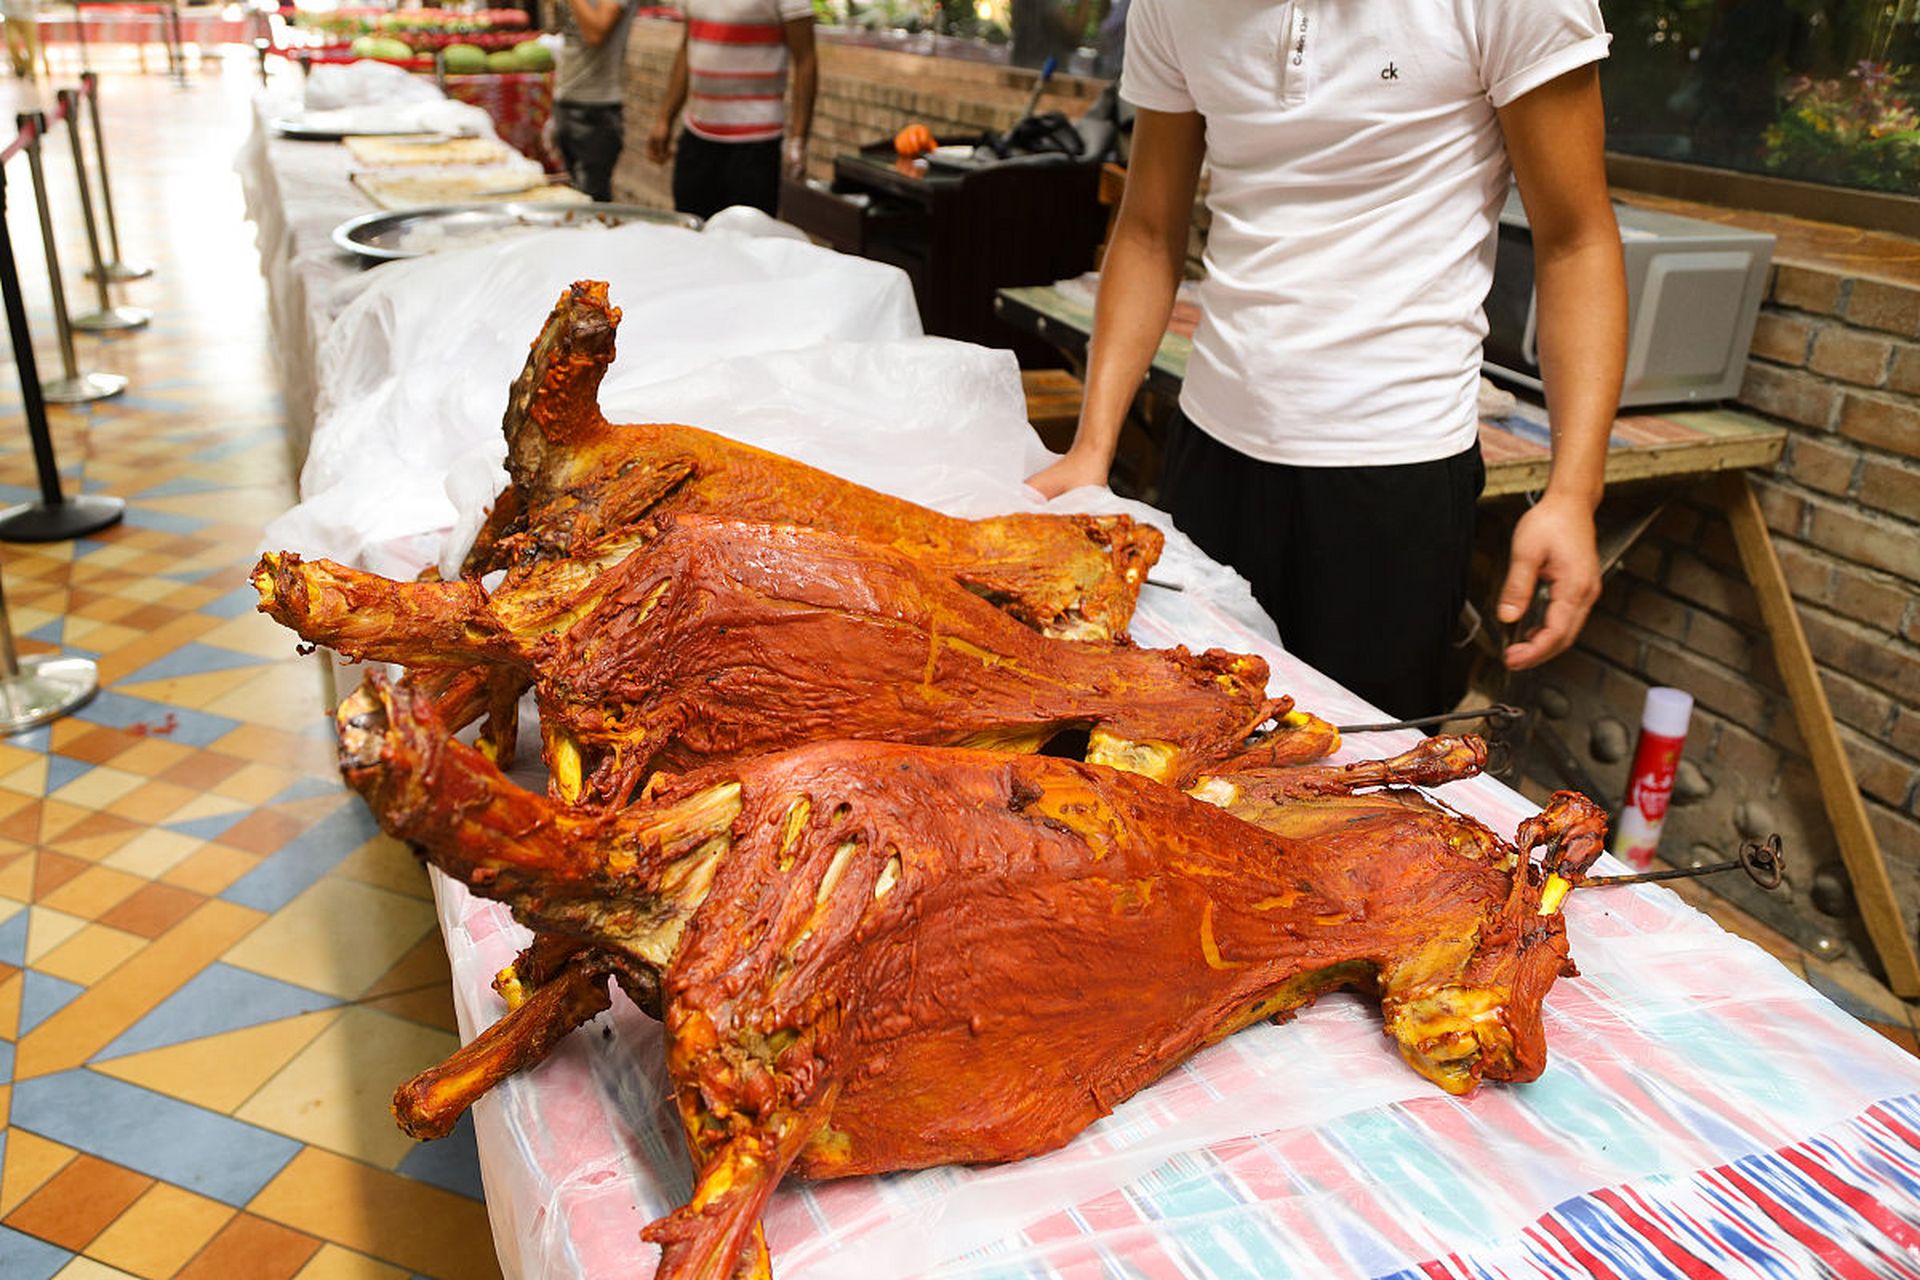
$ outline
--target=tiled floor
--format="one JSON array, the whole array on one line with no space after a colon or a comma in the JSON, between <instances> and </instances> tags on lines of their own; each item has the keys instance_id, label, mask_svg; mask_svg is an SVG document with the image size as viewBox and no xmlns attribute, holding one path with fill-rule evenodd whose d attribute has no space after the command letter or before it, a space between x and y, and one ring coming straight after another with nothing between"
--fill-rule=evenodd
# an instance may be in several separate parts
<instances>
[{"instance_id":1,"label":"tiled floor","mask_svg":"<svg viewBox=\"0 0 1920 1280\"><path fill-rule=\"evenodd\" d=\"M470 1132L421 1146L398 1132L386 1110L394 1085L455 1047L445 965L424 874L340 786L332 763L320 659L295 655L290 635L255 613L246 578L262 523L291 502L292 488L256 257L230 166L245 119L245 65L174 88L160 75L106 75L103 98L124 251L159 268L122 298L155 311L150 329L110 339L79 338L81 364L131 376L126 397L55 414L56 448L68 486L127 499L125 523L74 543L0 546L7 601L22 650L79 653L98 662L104 692L78 715L0 742L0 1165L0 1278L196 1280L496 1275ZM44 377L59 370L25 160L9 163L10 213ZM47 154L73 307L91 305L64 133ZM0 370L0 500L34 496L16 380ZM25 106L28 89L9 79L0 93Z\"/></svg>"},{"instance_id":2,"label":"tiled floor","mask_svg":"<svg viewBox=\"0 0 1920 1280\"><path fill-rule=\"evenodd\" d=\"M160 76L107 76L105 102L126 252L156 261L156 277L124 291L157 314L146 332L80 342L83 363L129 374L131 394L87 409L56 411L56 443L68 484L127 499L125 524L74 544L0 547L11 620L27 651L59 649L96 658L106 691L76 716L0 743L0 1119L0 1278L269 1280L422 1275L463 1280L496 1275L469 1133L422 1147L400 1136L385 1109L393 1085L454 1046L445 968L423 876L404 850L382 837L334 776L318 659L295 657L289 636L254 613L246 579L260 525L292 499L260 282L229 165L244 120L245 66L174 89ZM1707 896L1711 910L1911 1049L1909 1010L1855 970L1823 965ZM46 370L54 369L45 280L19 161L11 215ZM0 377L0 498L29 499L33 477L10 371ZM84 247L72 218L69 162L50 154L75 302Z\"/></svg>"}]
</instances>

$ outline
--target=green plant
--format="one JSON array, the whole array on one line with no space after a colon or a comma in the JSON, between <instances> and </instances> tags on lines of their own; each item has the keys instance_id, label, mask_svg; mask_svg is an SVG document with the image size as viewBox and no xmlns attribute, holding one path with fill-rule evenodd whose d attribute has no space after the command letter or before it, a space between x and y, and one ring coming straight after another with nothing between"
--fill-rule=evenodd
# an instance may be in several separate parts
<instances>
[{"instance_id":1,"label":"green plant","mask_svg":"<svg viewBox=\"0 0 1920 1280\"><path fill-rule=\"evenodd\" d=\"M1798 75L1784 84L1781 112L1764 134L1767 168L1791 177L1906 193L1920 193L1920 117L1905 86L1912 73L1910 68L1895 68L1887 63L1864 60L1855 65L1844 79L1814 79Z\"/></svg>"}]
</instances>

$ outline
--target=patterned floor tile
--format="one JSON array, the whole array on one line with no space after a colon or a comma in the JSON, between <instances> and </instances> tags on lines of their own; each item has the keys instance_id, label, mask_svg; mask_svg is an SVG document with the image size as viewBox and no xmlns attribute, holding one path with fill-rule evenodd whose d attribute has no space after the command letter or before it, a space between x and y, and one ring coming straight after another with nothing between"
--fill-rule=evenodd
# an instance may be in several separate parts
<instances>
[{"instance_id":1,"label":"patterned floor tile","mask_svg":"<svg viewBox=\"0 0 1920 1280\"><path fill-rule=\"evenodd\" d=\"M37 894L37 903L40 909L58 911L91 921L117 906L145 884L144 879L104 866L88 865L84 871L47 892Z\"/></svg>"},{"instance_id":2,"label":"patterned floor tile","mask_svg":"<svg viewBox=\"0 0 1920 1280\"><path fill-rule=\"evenodd\" d=\"M98 918L97 924L128 932L144 939L151 939L165 932L200 906L207 896L166 884L146 883L127 898Z\"/></svg>"},{"instance_id":3,"label":"patterned floor tile","mask_svg":"<svg viewBox=\"0 0 1920 1280\"><path fill-rule=\"evenodd\" d=\"M157 827L144 827L113 853L100 860L102 865L149 879L155 879L174 869L205 846L206 841Z\"/></svg>"},{"instance_id":4,"label":"patterned floor tile","mask_svg":"<svg viewBox=\"0 0 1920 1280\"><path fill-rule=\"evenodd\" d=\"M210 895L219 895L262 862L259 856L214 843L207 843L164 874L163 882Z\"/></svg>"},{"instance_id":5,"label":"patterned floor tile","mask_svg":"<svg viewBox=\"0 0 1920 1280\"><path fill-rule=\"evenodd\" d=\"M54 1276L54 1280L140 1280L140 1278L89 1257L82 1256L75 1258Z\"/></svg>"},{"instance_id":6,"label":"patterned floor tile","mask_svg":"<svg viewBox=\"0 0 1920 1280\"><path fill-rule=\"evenodd\" d=\"M152 1185L152 1179L90 1155L81 1154L7 1215L3 1224L78 1253L98 1234Z\"/></svg>"},{"instance_id":7,"label":"patterned floor tile","mask_svg":"<svg viewBox=\"0 0 1920 1280\"><path fill-rule=\"evenodd\" d=\"M69 1252L31 1236L0 1226L0 1274L11 1280L50 1280L73 1258Z\"/></svg>"},{"instance_id":8,"label":"patterned floor tile","mask_svg":"<svg viewBox=\"0 0 1920 1280\"><path fill-rule=\"evenodd\" d=\"M166 1280L187 1263L237 1213L234 1208L159 1181L148 1190L87 1245L87 1256L145 1280Z\"/></svg>"},{"instance_id":9,"label":"patterned floor tile","mask_svg":"<svg viewBox=\"0 0 1920 1280\"><path fill-rule=\"evenodd\" d=\"M251 1212L439 1280L485 1280L500 1274L483 1206L468 1198L310 1147L297 1155L248 1207Z\"/></svg>"},{"instance_id":10,"label":"patterned floor tile","mask_svg":"<svg viewBox=\"0 0 1920 1280\"><path fill-rule=\"evenodd\" d=\"M417 1143L398 1165L399 1171L409 1176L475 1200L483 1199L484 1191L479 1172L476 1144L471 1113L462 1115L453 1131L443 1138Z\"/></svg>"},{"instance_id":11,"label":"patterned floor tile","mask_svg":"<svg viewBox=\"0 0 1920 1280\"><path fill-rule=\"evenodd\" d=\"M225 954L226 963L348 999L361 995L437 924L429 903L339 877L326 877L312 885Z\"/></svg>"},{"instance_id":12,"label":"patterned floor tile","mask_svg":"<svg viewBox=\"0 0 1920 1280\"><path fill-rule=\"evenodd\" d=\"M234 1206L243 1205L279 1173L300 1148L288 1139L215 1113L90 1071L74 1070L16 1083L12 1125Z\"/></svg>"},{"instance_id":13,"label":"patterned floor tile","mask_svg":"<svg viewBox=\"0 0 1920 1280\"><path fill-rule=\"evenodd\" d=\"M79 984L30 969L23 974L18 1034L24 1037L79 997L87 989Z\"/></svg>"},{"instance_id":14,"label":"patterned floor tile","mask_svg":"<svg viewBox=\"0 0 1920 1280\"><path fill-rule=\"evenodd\" d=\"M447 1057L460 1043L453 1035L362 1008L349 1008L234 1113L237 1119L391 1170L419 1145L394 1125L390 1107L395 1085Z\"/></svg>"},{"instance_id":15,"label":"patterned floor tile","mask_svg":"<svg viewBox=\"0 0 1920 1280\"><path fill-rule=\"evenodd\" d=\"M87 926L38 961L36 970L84 987L99 980L139 953L147 944L147 938L96 922Z\"/></svg>"},{"instance_id":16,"label":"patterned floor tile","mask_svg":"<svg viewBox=\"0 0 1920 1280\"><path fill-rule=\"evenodd\" d=\"M74 1149L42 1138L24 1130L12 1129L7 1132L3 1166L0 1166L0 1216L9 1213L79 1155Z\"/></svg>"},{"instance_id":17,"label":"patterned floor tile","mask_svg":"<svg viewBox=\"0 0 1920 1280\"><path fill-rule=\"evenodd\" d=\"M24 963L33 964L62 944L86 925L87 921L83 918L40 905L35 905L27 910L27 927ZM37 858L43 862L52 855L43 852Z\"/></svg>"},{"instance_id":18,"label":"patterned floor tile","mask_svg":"<svg viewBox=\"0 0 1920 1280\"><path fill-rule=\"evenodd\" d=\"M320 1240L243 1212L230 1221L192 1261L178 1273L176 1280L291 1280L320 1248Z\"/></svg>"},{"instance_id":19,"label":"patterned floor tile","mask_svg":"<svg viewBox=\"0 0 1920 1280\"><path fill-rule=\"evenodd\" d=\"M338 1002L333 995L215 962L153 1008L151 1012L105 1046L97 1056L104 1060L334 1007Z\"/></svg>"},{"instance_id":20,"label":"patterned floor tile","mask_svg":"<svg viewBox=\"0 0 1920 1280\"><path fill-rule=\"evenodd\" d=\"M43 1023L20 1037L16 1074L23 1079L79 1067L259 924L261 914L214 898L146 948L140 964L118 968Z\"/></svg>"},{"instance_id":21,"label":"patterned floor tile","mask_svg":"<svg viewBox=\"0 0 1920 1280\"><path fill-rule=\"evenodd\" d=\"M96 1059L88 1069L223 1114L233 1114L338 1018L338 1010L329 1009L123 1056Z\"/></svg>"},{"instance_id":22,"label":"patterned floor tile","mask_svg":"<svg viewBox=\"0 0 1920 1280\"><path fill-rule=\"evenodd\" d=\"M408 1280L408 1272L333 1244L324 1246L297 1275L296 1280Z\"/></svg>"}]
</instances>

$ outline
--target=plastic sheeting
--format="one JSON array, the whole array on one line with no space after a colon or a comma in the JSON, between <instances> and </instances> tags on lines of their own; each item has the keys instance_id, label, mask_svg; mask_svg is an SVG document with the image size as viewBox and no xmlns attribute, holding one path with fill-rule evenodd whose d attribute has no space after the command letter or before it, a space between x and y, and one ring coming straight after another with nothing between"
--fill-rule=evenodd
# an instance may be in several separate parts
<instances>
[{"instance_id":1,"label":"plastic sheeting","mask_svg":"<svg viewBox=\"0 0 1920 1280\"><path fill-rule=\"evenodd\" d=\"M1663 888L1575 892L1566 910L1580 978L1560 981L1546 1005L1549 1068L1539 1081L1453 1100L1410 1071L1381 1034L1378 1010L1358 997L1329 997L1284 1027L1255 1026L1198 1055L1057 1152L1021 1163L781 1186L764 1217L778 1280L927 1276L945 1279L1030 1276L1357 1277L1381 1275L1502 1240L1569 1197L1599 1187L1685 1173L1779 1148L1920 1087L1920 1064L1851 1019L1755 946L1733 937ZM496 1090L475 1109L490 1211L505 1273L528 1280L650 1274L657 1254L636 1232L686 1199L692 1177L667 1088L659 1027L616 995L615 1009L568 1039L548 1063ZM486 981L527 939L502 908L435 876L463 1036L502 1012ZM1210 635L1270 658L1280 687L1338 721L1369 718L1374 710L1200 601L1159 591L1145 598L1135 633L1148 645ZM1441 789L1440 797L1509 834L1534 807L1495 780L1479 779ZM1414 735L1374 734L1349 742L1342 758L1383 755L1412 743Z\"/></svg>"},{"instance_id":2,"label":"plastic sheeting","mask_svg":"<svg viewBox=\"0 0 1920 1280\"><path fill-rule=\"evenodd\" d=\"M701 426L950 513L972 517L1028 510L1125 511L1165 527L1165 514L1092 488L1044 504L1023 479L1051 459L1027 421L1017 365L1009 353L921 335L907 278L894 268L824 250L777 234L730 233L723 224L702 233L654 225L556 231L381 267L331 324L317 357L320 406L296 507L267 527L261 544L409 578L431 562L452 574L504 480L501 420L508 388L556 297L576 278L604 279L623 314L617 356L600 390L602 409L612 421L676 421ZM1154 578L1205 599L1270 639L1275 634L1239 576L1209 561L1182 535L1172 534Z\"/></svg>"}]
</instances>

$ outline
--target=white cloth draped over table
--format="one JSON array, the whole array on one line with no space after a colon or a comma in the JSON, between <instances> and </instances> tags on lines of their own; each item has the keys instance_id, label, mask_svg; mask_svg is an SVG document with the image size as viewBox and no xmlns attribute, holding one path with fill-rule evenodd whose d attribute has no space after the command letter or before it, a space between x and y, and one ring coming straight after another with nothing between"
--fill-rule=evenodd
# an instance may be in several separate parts
<instances>
[{"instance_id":1,"label":"white cloth draped over table","mask_svg":"<svg viewBox=\"0 0 1920 1280\"><path fill-rule=\"evenodd\" d=\"M1557 985L1546 1008L1550 1064L1542 1080L1450 1100L1399 1062L1369 1001L1329 997L1286 1027L1255 1026L1194 1058L1057 1153L1017 1164L782 1186L765 1217L779 1280L922 1275L1368 1276L1500 1242L1569 1196L1634 1180L1681 1174L1803 1140L1881 1100L1920 1092L1920 1065L1857 1024L1754 946L1734 938L1660 888L1575 892L1567 909L1573 952L1585 976ZM556 231L351 275L310 354L320 393L299 505L269 527L264 543L407 577L429 563L454 564L503 479L500 422L508 386L555 298L572 279L607 279L624 319L601 399L612 421L672 420L700 425L957 515L1048 509L1021 481L1043 461L1010 355L921 335L904 276L786 239L635 226L611 231ZM657 1253L637 1229L684 1201L692 1179L665 1082L659 1028L617 995L612 1012L478 1104L474 1120L496 1241L507 1276L543 1280L649 1274ZM1143 645L1217 645L1267 656L1275 688L1336 723L1375 717L1371 707L1281 652L1243 582L1174 533L1154 577L1184 590L1145 589L1133 633ZM488 982L527 938L503 909L434 874L462 1034L469 1038L503 1011ZM1496 781L1478 778L1440 793L1508 837L1533 806ZM1049 509L1127 510L1166 526L1162 514L1085 489L1059 498ZM1342 758L1391 754L1415 740L1408 734L1361 736Z\"/></svg>"}]
</instances>

